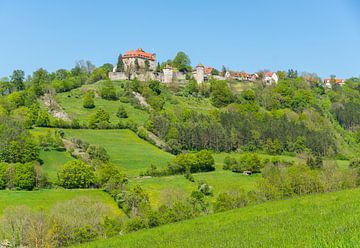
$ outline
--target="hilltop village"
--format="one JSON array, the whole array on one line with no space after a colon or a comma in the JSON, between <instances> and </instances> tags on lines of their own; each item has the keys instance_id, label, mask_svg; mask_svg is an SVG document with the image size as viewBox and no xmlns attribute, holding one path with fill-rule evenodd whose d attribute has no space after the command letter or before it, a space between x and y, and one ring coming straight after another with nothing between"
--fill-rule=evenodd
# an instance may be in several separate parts
<instances>
[{"instance_id":1,"label":"hilltop village","mask_svg":"<svg viewBox=\"0 0 360 248\"><path fill-rule=\"evenodd\" d=\"M113 71L108 74L111 81L120 80L131 80L136 79L143 81L156 80L165 84L168 84L174 82L185 83L192 78L199 84L208 81L212 78L219 80L228 80L247 81L252 82L257 81L261 81L267 85L278 84L279 76L276 72L266 71L268 70L254 73L249 73L241 71L236 71L230 70L224 67L220 70L209 66L205 66L202 64L198 64L193 68L175 68L169 60L161 64L156 59L156 54L145 52L142 48L137 49L128 51L118 57L118 63L113 67ZM333 85L338 85L342 86L346 80L333 78L327 78L322 81L323 86L331 89ZM320 80L320 78L311 76L310 75L309 80Z\"/></svg>"}]
</instances>

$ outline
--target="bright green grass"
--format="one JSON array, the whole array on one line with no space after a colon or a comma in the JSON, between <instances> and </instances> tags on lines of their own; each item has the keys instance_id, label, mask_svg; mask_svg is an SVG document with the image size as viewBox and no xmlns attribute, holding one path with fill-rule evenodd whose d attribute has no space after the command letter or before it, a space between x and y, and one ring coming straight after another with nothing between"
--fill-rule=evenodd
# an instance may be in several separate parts
<instances>
[{"instance_id":1,"label":"bright green grass","mask_svg":"<svg viewBox=\"0 0 360 248\"><path fill-rule=\"evenodd\" d=\"M166 166L168 161L172 159L173 155L172 155L141 139L130 130L71 130L69 129L65 130L66 138L75 137L83 139L91 144L95 144L103 146L107 151L111 158L111 162L120 167L128 176L138 176L142 172L150 168L151 164L155 165L159 168Z\"/></svg>"},{"instance_id":2,"label":"bright green grass","mask_svg":"<svg viewBox=\"0 0 360 248\"><path fill-rule=\"evenodd\" d=\"M360 240L360 189L317 195L313 195L289 200L275 201L217 214L151 229L143 230L122 236L81 245L77 247L97 248L104 247L110 248L114 247L182 247L270 247L358 247Z\"/></svg>"},{"instance_id":3,"label":"bright green grass","mask_svg":"<svg viewBox=\"0 0 360 248\"><path fill-rule=\"evenodd\" d=\"M182 175L177 175L164 177L142 178L136 178L131 181L131 185L139 184L149 195L151 206L158 207L162 204L166 203L167 198L172 197L168 194L183 196L181 197L188 197L192 191L197 190L198 182L203 181L207 183L213 187L213 192L214 196L222 192L242 189L246 191L254 190L257 180L262 176L259 174L255 174L251 176L246 176L239 173L235 173L228 171L219 170L211 172L193 174L196 182L191 182Z\"/></svg>"},{"instance_id":4,"label":"bright green grass","mask_svg":"<svg viewBox=\"0 0 360 248\"><path fill-rule=\"evenodd\" d=\"M123 106L127 112L129 117L128 119L133 121L139 125L144 125L148 118L148 112L134 108L131 104L127 103L123 103L119 101L111 101L105 100L99 97L95 97L94 102L96 107L92 109L87 109L83 107L83 101L82 97L84 92L89 88L94 89L98 89L100 84L94 84L92 85L85 85L80 88L73 90L69 92L59 93L55 96L58 102L69 115L71 118L75 118L79 120L83 124L88 124L91 115L96 112L100 107L107 111L110 115L110 121L114 124L118 123L119 119L116 115L119 106ZM120 91L120 87L116 89Z\"/></svg>"},{"instance_id":5,"label":"bright green grass","mask_svg":"<svg viewBox=\"0 0 360 248\"><path fill-rule=\"evenodd\" d=\"M43 163L42 165L43 171L47 173L51 182L55 182L57 178L57 173L58 171L65 163L74 159L69 153L65 151L63 152L52 150L50 151L41 151L40 154L40 158L42 159Z\"/></svg>"},{"instance_id":6,"label":"bright green grass","mask_svg":"<svg viewBox=\"0 0 360 248\"><path fill-rule=\"evenodd\" d=\"M24 205L28 206L34 210L41 210L39 209L49 210L58 203L70 200L76 197L84 196L96 201L101 202L111 207L111 208L115 214L122 214L121 210L117 206L113 199L112 199L110 195L100 190L73 190L51 189L46 190L32 191L12 191L4 190L0 191L0 214L2 214L3 210L8 207L20 205Z\"/></svg>"},{"instance_id":7,"label":"bright green grass","mask_svg":"<svg viewBox=\"0 0 360 248\"><path fill-rule=\"evenodd\" d=\"M175 112L186 110L193 110L197 112L204 113L208 113L216 109L214 106L212 106L209 99L205 98L186 97L178 96L171 95L171 100L167 100L165 103L164 108L165 110L169 110Z\"/></svg>"}]
</instances>

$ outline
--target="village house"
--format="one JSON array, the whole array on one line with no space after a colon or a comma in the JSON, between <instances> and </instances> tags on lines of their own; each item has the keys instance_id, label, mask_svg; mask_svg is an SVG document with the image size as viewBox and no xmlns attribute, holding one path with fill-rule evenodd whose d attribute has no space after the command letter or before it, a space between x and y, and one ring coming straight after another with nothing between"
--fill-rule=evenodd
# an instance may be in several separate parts
<instances>
[{"instance_id":1,"label":"village house","mask_svg":"<svg viewBox=\"0 0 360 248\"><path fill-rule=\"evenodd\" d=\"M242 81L255 81L258 77L258 75L256 74L250 74L245 72L233 71L227 71L225 74L225 78L230 79L232 79Z\"/></svg>"},{"instance_id":2,"label":"village house","mask_svg":"<svg viewBox=\"0 0 360 248\"><path fill-rule=\"evenodd\" d=\"M340 85L341 86L345 84L345 80L343 79L337 79L327 78L323 80L325 87L329 88L333 88L332 87L334 84L336 85Z\"/></svg>"},{"instance_id":3,"label":"village house","mask_svg":"<svg viewBox=\"0 0 360 248\"><path fill-rule=\"evenodd\" d=\"M268 85L274 84L275 83L276 85L279 79L277 74L273 72L265 72L263 81Z\"/></svg>"}]
</instances>

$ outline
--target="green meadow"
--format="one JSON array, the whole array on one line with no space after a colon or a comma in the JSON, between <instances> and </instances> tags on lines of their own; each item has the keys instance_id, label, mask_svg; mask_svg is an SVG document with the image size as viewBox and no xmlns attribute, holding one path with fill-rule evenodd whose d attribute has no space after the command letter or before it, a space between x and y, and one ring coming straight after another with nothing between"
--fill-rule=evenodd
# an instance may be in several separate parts
<instances>
[{"instance_id":1,"label":"green meadow","mask_svg":"<svg viewBox=\"0 0 360 248\"><path fill-rule=\"evenodd\" d=\"M111 207L111 208L115 214L122 214L122 211L118 208L116 204L110 195L100 190L82 190L78 189L76 190L50 189L34 191L14 191L4 190L0 191L0 215L7 208L12 206L16 206L23 205L27 206L34 210L51 210L56 204L79 197L88 197L88 198L98 202L101 202Z\"/></svg>"},{"instance_id":2,"label":"green meadow","mask_svg":"<svg viewBox=\"0 0 360 248\"><path fill-rule=\"evenodd\" d=\"M103 146L107 151L111 158L111 162L118 166L129 176L137 176L142 172L147 170L152 164L157 166L158 168L165 167L167 164L174 156L141 139L134 133L129 130L71 130L69 129L65 130L66 138L74 137L82 139L90 143Z\"/></svg>"},{"instance_id":3,"label":"green meadow","mask_svg":"<svg viewBox=\"0 0 360 248\"><path fill-rule=\"evenodd\" d=\"M64 151L55 151L57 150L43 151L43 149L40 153L40 158L43 162L42 167L44 172L46 172L51 182L55 182L57 178L57 173L60 168L66 163L69 161L74 160L74 159L68 152Z\"/></svg>"},{"instance_id":4,"label":"green meadow","mask_svg":"<svg viewBox=\"0 0 360 248\"><path fill-rule=\"evenodd\" d=\"M131 104L127 103L123 103L118 100L114 101L105 100L98 96L94 97L95 108L91 109L87 109L83 107L83 95L89 88L94 90L99 89L100 82L90 85L84 85L80 88L69 91L70 92L58 93L55 98L65 111L71 117L69 118L77 119L83 124L88 124L91 115L95 113L100 107L107 111L110 115L110 119L111 123L115 124L119 122L119 118L115 115L119 107L119 106L123 106L128 114L128 120L134 121L137 125L144 125L148 118L148 113L143 110L134 108ZM119 86L120 82L113 82L118 92L122 91L121 87Z\"/></svg>"},{"instance_id":5,"label":"green meadow","mask_svg":"<svg viewBox=\"0 0 360 248\"><path fill-rule=\"evenodd\" d=\"M200 182L205 182L213 187L213 192L214 196L222 192L226 192L240 189L246 191L254 190L257 180L262 176L259 174L255 174L251 176L246 176L240 173L236 173L220 170L211 172L193 174L195 182L191 182L182 175L178 175L162 177L142 178L134 178L131 182L132 185L138 184L149 194L150 202L156 208L170 200L183 199L191 194L192 191L197 190L198 184Z\"/></svg>"},{"instance_id":6,"label":"green meadow","mask_svg":"<svg viewBox=\"0 0 360 248\"><path fill-rule=\"evenodd\" d=\"M357 247L360 242L360 190L356 189L324 194L314 195L286 200L269 202L262 204L247 207L168 225L162 226L152 229L143 230L121 236L80 245L75 247L99 248L104 247L110 248L121 247L134 247L139 248L144 247L176 247L180 248L189 247L295 247Z\"/></svg>"}]
</instances>

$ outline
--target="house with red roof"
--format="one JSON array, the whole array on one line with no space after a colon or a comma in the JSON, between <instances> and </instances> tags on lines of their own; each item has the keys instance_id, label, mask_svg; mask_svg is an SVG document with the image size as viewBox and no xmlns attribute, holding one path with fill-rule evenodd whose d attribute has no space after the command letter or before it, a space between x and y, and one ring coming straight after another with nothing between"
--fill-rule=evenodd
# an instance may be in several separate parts
<instances>
[{"instance_id":1,"label":"house with red roof","mask_svg":"<svg viewBox=\"0 0 360 248\"><path fill-rule=\"evenodd\" d=\"M274 83L277 84L277 83L279 79L277 74L273 72L265 72L264 75L264 79L263 79L266 84L270 85Z\"/></svg>"},{"instance_id":2,"label":"house with red roof","mask_svg":"<svg viewBox=\"0 0 360 248\"><path fill-rule=\"evenodd\" d=\"M325 78L323 82L324 82L324 85L328 88L332 88L333 85L339 85L341 86L345 84L345 79L328 78Z\"/></svg>"}]
</instances>

